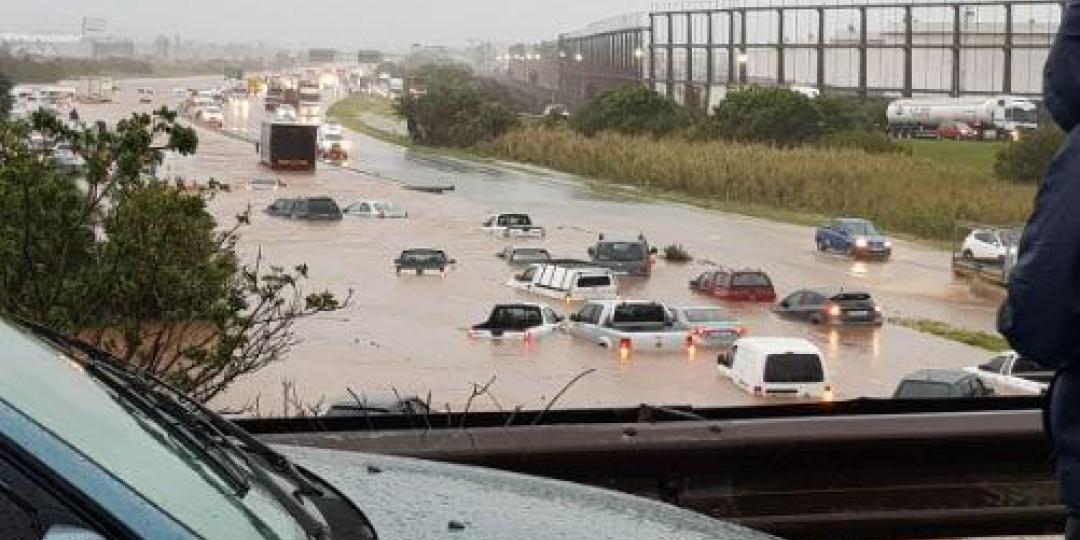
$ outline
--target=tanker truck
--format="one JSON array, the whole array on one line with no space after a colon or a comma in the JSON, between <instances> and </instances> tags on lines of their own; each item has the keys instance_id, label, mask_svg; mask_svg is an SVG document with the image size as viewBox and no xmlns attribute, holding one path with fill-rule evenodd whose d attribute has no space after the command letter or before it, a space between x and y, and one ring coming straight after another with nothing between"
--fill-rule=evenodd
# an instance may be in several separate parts
<instances>
[{"instance_id":1,"label":"tanker truck","mask_svg":"<svg viewBox=\"0 0 1080 540\"><path fill-rule=\"evenodd\" d=\"M1034 130L1037 126L1037 105L1030 99L1012 96L999 96L990 98L981 97L969 98L934 97L901 99L889 103L886 113L889 131L894 137L902 138L928 136L936 136L939 126L950 123L964 123L971 127L984 139L1016 139L1023 130Z\"/></svg>"}]
</instances>

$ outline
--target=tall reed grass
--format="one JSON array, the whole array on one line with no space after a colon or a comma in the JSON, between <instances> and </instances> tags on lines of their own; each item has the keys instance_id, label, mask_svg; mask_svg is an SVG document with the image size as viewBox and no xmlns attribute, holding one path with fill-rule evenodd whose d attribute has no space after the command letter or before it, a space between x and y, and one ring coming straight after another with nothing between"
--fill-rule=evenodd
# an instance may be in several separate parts
<instances>
[{"instance_id":1,"label":"tall reed grass","mask_svg":"<svg viewBox=\"0 0 1080 540\"><path fill-rule=\"evenodd\" d=\"M485 155L535 164L619 184L673 191L708 199L773 207L800 213L872 217L880 227L929 239L950 239L956 219L1005 224L1021 222L1029 214L1035 187L1001 183L966 167L954 167L904 155L870 154L855 150L809 148L779 149L768 146L714 141L704 142L673 138L658 139L605 134L589 138L564 129L529 127L510 132L476 149Z\"/></svg>"}]
</instances>

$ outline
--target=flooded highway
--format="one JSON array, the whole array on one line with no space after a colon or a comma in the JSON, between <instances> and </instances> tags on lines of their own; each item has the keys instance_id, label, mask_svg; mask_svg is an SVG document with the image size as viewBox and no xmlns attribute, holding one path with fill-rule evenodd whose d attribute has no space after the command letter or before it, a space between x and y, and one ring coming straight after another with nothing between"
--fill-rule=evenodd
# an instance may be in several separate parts
<instances>
[{"instance_id":1,"label":"flooded highway","mask_svg":"<svg viewBox=\"0 0 1080 540\"><path fill-rule=\"evenodd\" d=\"M690 292L686 282L714 264L765 269L781 297L795 289L810 286L839 286L870 291L890 316L925 317L972 329L992 330L997 302L973 296L950 272L948 253L908 242L894 241L894 258L886 263L860 262L815 251L811 228L704 210L680 204L644 202L612 190L594 191L573 176L522 165L463 159L408 149L353 133L350 165L378 176L321 165L316 173L277 173L261 167L251 143L201 128L197 156L168 159L163 174L224 181L235 188L212 199L211 208L223 227L250 206L253 222L242 230L241 251L250 260L260 251L267 263L289 266L306 262L312 271L308 290L327 288L341 296L354 292L347 308L297 323L298 342L288 359L240 381L214 404L217 408L238 408L258 398L261 414L281 410L283 380L293 384L300 399L308 403L348 399L347 388L357 393L392 391L432 398L434 408L461 410L476 385L495 377L490 394L476 398L472 408L543 407L573 376L594 368L559 400L559 406L637 405L641 403L711 405L765 403L737 390L716 372L715 353L636 354L622 360L617 354L559 333L532 344L496 344L468 340L464 328L484 320L494 303L519 300L546 301L505 286L513 270L494 254L507 243L479 229L486 214L499 211L524 211L549 230L545 240L515 240L515 244L543 245L557 257L582 258L599 233L644 234L653 246L681 243L695 258L695 263L673 265L659 259L651 278L619 281L622 297L659 300L673 306L723 305ZM787 336L808 338L823 350L837 399L891 395L900 377L921 367L967 367L989 358L987 352L890 324L878 329L829 329L777 319L768 305L726 305L747 325L751 336ZM342 206L360 199L390 199L408 211L408 219L367 219L346 216L342 222L314 223L273 218L261 211L276 198L328 194ZM115 119L131 111L176 104L171 88L208 86L213 79L123 81L117 104L78 106L83 118ZM391 262L403 248L430 247L445 249L459 263L445 276L396 276ZM261 100L254 98L227 107L226 129L251 137L262 115ZM278 177L288 185L276 191L246 191L241 184L255 175ZM402 189L393 179L419 185L453 184L457 190L440 195ZM136 105L136 86L155 86L158 97L153 105ZM575 305L547 302L564 315L575 311Z\"/></svg>"}]
</instances>

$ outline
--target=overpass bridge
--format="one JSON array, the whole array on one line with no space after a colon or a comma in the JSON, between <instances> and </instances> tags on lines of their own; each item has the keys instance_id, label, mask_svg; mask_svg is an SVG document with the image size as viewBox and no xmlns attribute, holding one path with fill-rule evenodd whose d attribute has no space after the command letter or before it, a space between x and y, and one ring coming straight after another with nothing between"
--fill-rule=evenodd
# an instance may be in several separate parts
<instances>
[{"instance_id":1,"label":"overpass bridge","mask_svg":"<svg viewBox=\"0 0 1080 540\"><path fill-rule=\"evenodd\" d=\"M716 105L726 88L749 84L796 86L860 95L907 96L934 94L956 96L1005 94L1038 97L1041 92L1041 71L1060 21L1065 2L1040 0L926 0L846 2L821 0L798 1L735 0L677 5L602 21L544 43L515 45L504 57L506 76L534 92L536 97L576 106L607 89L626 84L646 84L688 106L700 109Z\"/></svg>"}]
</instances>

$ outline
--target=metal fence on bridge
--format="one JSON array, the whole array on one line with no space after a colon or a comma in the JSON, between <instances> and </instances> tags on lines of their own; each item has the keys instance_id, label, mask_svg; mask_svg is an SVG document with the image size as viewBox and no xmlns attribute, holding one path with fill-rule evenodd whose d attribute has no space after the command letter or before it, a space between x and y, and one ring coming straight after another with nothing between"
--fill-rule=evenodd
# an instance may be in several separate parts
<instances>
[{"instance_id":1,"label":"metal fence on bridge","mask_svg":"<svg viewBox=\"0 0 1080 540\"><path fill-rule=\"evenodd\" d=\"M562 35L552 44L535 47L532 53L509 55L510 72L571 104L578 104L608 88L634 82L651 84L658 90L692 107L712 106L721 99L725 88L749 84L781 85L864 95L909 96L922 94L973 95L1040 95L1041 71L1059 24L1064 4L1059 1L1031 0L868 2L857 3L738 0L731 2L669 6L646 13L625 16ZM528 78L541 69L558 77Z\"/></svg>"}]
</instances>

